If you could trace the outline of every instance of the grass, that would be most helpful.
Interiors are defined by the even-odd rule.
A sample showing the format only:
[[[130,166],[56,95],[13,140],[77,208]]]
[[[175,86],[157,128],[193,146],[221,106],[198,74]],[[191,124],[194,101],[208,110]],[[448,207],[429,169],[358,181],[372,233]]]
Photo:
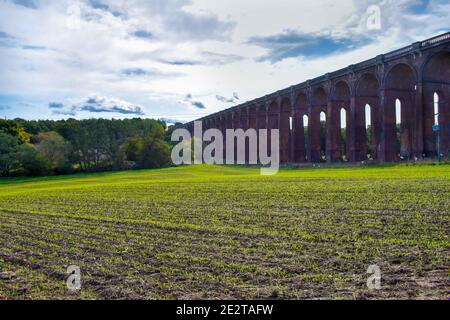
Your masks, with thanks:
[[[282,170],[274,177],[261,177],[257,168],[197,166],[145,171],[120,172],[31,179],[0,179],[0,299],[299,299],[329,298],[334,299],[446,299],[448,294],[448,247],[450,166],[446,165],[399,166],[382,167]],[[68,265],[79,265],[82,273],[82,290],[74,293],[67,290],[65,282]],[[367,289],[367,267],[378,264],[382,272],[382,289],[374,291]]]

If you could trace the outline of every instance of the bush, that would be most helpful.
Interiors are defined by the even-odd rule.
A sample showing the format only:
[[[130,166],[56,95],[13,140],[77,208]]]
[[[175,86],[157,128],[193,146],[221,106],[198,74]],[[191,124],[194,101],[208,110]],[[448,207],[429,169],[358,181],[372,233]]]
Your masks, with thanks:
[[[0,176],[9,176],[11,172],[17,164],[18,162],[19,142],[20,144],[19,138],[5,133],[0,130]]]
[[[52,166],[49,160],[40,154],[33,146],[28,144],[25,144],[19,147],[19,164],[17,170],[15,171],[15,175],[32,176],[42,176],[51,174],[52,170]]]
[[[68,162],[68,155],[70,151],[70,145],[62,136],[55,132],[47,132],[38,134],[33,140],[35,142],[35,146],[39,154],[43,159],[47,160],[50,165],[51,171],[54,171],[56,173],[60,173],[68,170],[70,166]]]
[[[150,137],[144,140],[142,149],[139,158],[138,162],[140,167],[147,169],[167,167],[171,164],[171,151],[169,146],[161,139]]]

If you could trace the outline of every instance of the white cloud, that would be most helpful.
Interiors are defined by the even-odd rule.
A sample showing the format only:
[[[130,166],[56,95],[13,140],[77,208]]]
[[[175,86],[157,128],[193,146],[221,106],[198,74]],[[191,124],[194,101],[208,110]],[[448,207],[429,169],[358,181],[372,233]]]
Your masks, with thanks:
[[[59,115],[63,115],[76,116],[79,112],[96,113],[116,113],[124,115],[144,116],[145,114],[142,106],[130,103],[121,99],[110,97],[96,95],[92,95],[74,103],[65,104],[60,102],[50,102],[48,106],[52,109],[54,114]]]
[[[273,1],[245,0],[210,1],[206,0],[115,0],[81,1],[71,0],[53,1],[49,0],[33,1],[34,5],[22,6],[6,0],[0,2],[0,32],[12,37],[0,42],[0,96],[17,96],[28,102],[36,102],[36,116],[49,115],[48,102],[79,100],[96,92],[105,97],[115,97],[124,101],[132,101],[146,114],[169,118],[178,115],[191,118],[213,112],[230,105],[221,101],[230,100],[230,92],[239,91],[241,101],[249,100],[402,46],[447,30],[450,17],[449,1],[431,0],[426,8],[418,7],[412,12],[410,6],[420,0],[340,0],[318,0],[314,1],[282,0]],[[321,55],[308,57],[295,54],[280,55],[280,59],[260,60],[274,53],[273,47],[248,40],[257,37],[276,37],[288,31],[304,35],[319,35],[325,39],[353,39],[370,38],[371,42],[343,52],[336,51],[325,57]],[[382,11],[382,30],[372,31],[366,29],[366,8],[373,4],[379,5]],[[79,26],[73,21],[74,5],[79,9],[80,17]],[[207,109],[203,109],[191,102],[200,102]],[[184,98],[189,94],[196,98],[191,101]]]

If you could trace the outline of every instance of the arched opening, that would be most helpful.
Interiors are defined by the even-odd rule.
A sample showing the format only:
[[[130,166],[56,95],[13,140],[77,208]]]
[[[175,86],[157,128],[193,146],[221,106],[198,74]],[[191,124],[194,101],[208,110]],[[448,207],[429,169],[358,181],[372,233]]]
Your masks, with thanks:
[[[439,96],[437,92],[435,92],[433,97],[434,103],[434,125],[438,126],[440,124],[439,105]]]
[[[308,106],[308,102],[307,96],[304,92],[300,92],[297,96],[295,103],[293,107],[292,131],[291,138],[293,139],[292,143],[293,147],[293,158],[294,162],[299,163],[308,161],[308,149],[306,143],[308,142],[308,138],[305,134],[305,126],[304,115],[307,114]]]
[[[413,140],[413,127],[415,116],[414,108],[415,92],[417,88],[416,77],[415,73],[412,67],[406,64],[400,63],[391,69],[388,74],[386,80],[386,97],[388,108],[384,110],[384,125],[385,130],[384,143],[385,148],[384,155],[386,161],[407,160],[411,158],[413,150],[412,146]]]
[[[310,116],[309,121],[310,160],[312,162],[319,162],[323,161],[327,159],[327,117],[326,113],[328,106],[328,98],[327,91],[322,87],[317,87],[313,92],[311,104]]]
[[[218,120],[217,118],[213,118],[211,121],[210,125],[210,129],[217,129],[218,127]],[[217,154],[216,151],[218,150],[214,149],[211,155],[212,155],[215,159]],[[217,138],[214,138],[214,142],[216,139]]]
[[[219,119],[219,128],[222,133],[223,137],[223,158],[225,164],[226,158],[226,116],[222,114]]]
[[[257,111],[258,123],[258,129],[266,129],[268,128],[267,121],[267,113],[266,109],[262,104]]]
[[[226,130],[231,129],[233,129],[233,114],[232,112],[228,112],[225,116],[225,127],[224,138],[226,135]],[[225,143],[224,144],[225,151],[224,149],[224,155],[225,159],[228,159],[228,157],[231,157],[231,152],[234,152],[234,156],[236,155],[235,151],[230,149],[230,147],[227,143],[227,139],[224,139]],[[229,151],[230,155],[228,153]]]
[[[257,129],[257,115],[258,117],[257,111],[257,107],[253,106],[250,106],[248,110],[248,118],[249,116],[248,124],[248,128]]]
[[[339,161],[349,161],[348,134],[347,127],[350,119],[348,111],[351,103],[351,89],[346,81],[341,80],[337,82],[333,92],[331,110],[328,108],[328,127],[329,133],[328,131],[327,158],[328,162]]]
[[[341,108],[340,113],[340,157],[342,161],[347,161],[349,160],[347,156],[347,141],[348,143],[347,136],[347,112],[345,108]]]
[[[231,112],[233,113],[233,130],[242,129],[241,122],[241,111],[239,110]],[[237,145],[238,141],[236,137],[234,140],[234,163],[237,163],[238,159],[242,156],[239,152],[238,147],[237,149],[238,143]]]
[[[402,140],[402,104],[400,100],[396,98],[395,104],[396,124],[396,145],[397,155],[400,159],[404,159],[403,155]]]
[[[256,106],[252,106],[247,109],[248,116],[248,129],[257,129],[257,121],[258,114],[257,107]],[[259,146],[257,142],[256,144],[256,148],[251,148],[249,144],[246,144],[246,148],[247,160],[249,164],[251,159],[252,160],[250,152],[254,152],[256,149],[256,156],[258,155],[259,151]]]
[[[441,135],[440,131],[441,131],[440,110],[440,102],[439,95],[436,91],[433,96],[434,106],[434,126],[435,128],[439,127],[439,132],[436,132],[436,144],[438,159],[440,160],[443,155],[442,152],[440,144],[441,144]]]
[[[240,112],[240,127],[241,129],[246,130],[248,126],[248,110],[245,109]]]
[[[280,109],[277,103],[278,102],[273,101],[270,105],[268,111],[268,125],[269,125],[268,129],[279,129]]]
[[[272,151],[271,146],[272,142],[271,137],[270,130],[276,129],[280,129],[280,109],[279,104],[275,101],[273,101],[270,105],[268,109],[268,123],[267,121],[268,127],[268,144],[267,146],[268,154],[272,155]],[[280,141],[279,148],[279,152],[280,152],[279,156],[281,156],[282,148],[282,141]],[[280,131],[280,140],[282,140],[281,136],[283,135]]]
[[[438,133],[433,131],[433,126],[438,123],[440,127],[440,154],[446,156],[450,156],[450,139],[449,114],[448,110],[450,93],[450,87],[449,83],[450,75],[450,51],[444,51],[436,54],[432,55],[424,66],[422,74],[423,78],[424,110],[423,109],[424,119],[423,140],[424,148],[424,155],[430,157],[436,157],[437,153],[437,143]]]
[[[240,126],[239,128],[244,130],[245,132],[249,127],[249,113],[248,115],[249,109],[247,108],[240,110]],[[241,152],[244,154],[242,155],[239,154],[240,151],[237,148],[237,154],[238,158],[241,156],[243,156],[245,163],[248,163],[249,159],[249,138],[246,138],[245,148]]]
[[[289,99],[285,98],[281,101],[280,116],[280,122],[279,126],[280,132],[280,160],[282,163],[286,163],[290,161],[291,157],[291,149],[290,147],[291,143],[292,113],[291,103]]]
[[[366,104],[365,109],[365,124],[366,136],[366,140],[367,158],[370,160],[374,160],[373,139],[373,134],[372,111],[372,107],[368,104]]]
[[[241,127],[241,111],[239,110],[235,110],[237,111],[232,111],[233,115],[233,128],[236,129],[240,129]]]
[[[326,154],[327,148],[326,149],[327,141],[327,116],[325,112],[321,112],[320,115],[320,157],[321,161],[326,161],[327,159],[327,152]]]
[[[233,117],[232,112],[228,112],[228,114],[226,116],[226,129],[232,129],[233,127]]]
[[[304,149],[305,151],[309,150],[309,119],[308,115],[304,115],[303,118],[303,126],[304,144]],[[308,161],[309,161],[309,156],[308,152],[305,152],[305,160]]]
[[[378,113],[380,109],[380,86],[379,81],[375,75],[371,73],[366,73],[359,79],[356,90],[356,121],[355,128],[356,160],[377,160],[378,158],[379,137],[381,129],[378,119]]]
[[[268,116],[266,107],[262,104],[257,107],[257,126],[258,130],[264,129],[268,129]],[[260,151],[260,143],[263,143],[262,139],[259,136],[258,139],[258,155]],[[267,143],[267,140],[264,142]]]

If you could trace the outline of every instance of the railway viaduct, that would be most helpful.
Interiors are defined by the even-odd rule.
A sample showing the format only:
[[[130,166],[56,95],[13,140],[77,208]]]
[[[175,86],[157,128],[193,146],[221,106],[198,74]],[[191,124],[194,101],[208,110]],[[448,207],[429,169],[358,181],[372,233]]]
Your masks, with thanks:
[[[285,163],[349,161],[353,162],[371,159],[381,162],[393,162],[402,160],[437,156],[437,133],[433,131],[433,126],[439,124],[441,155],[450,156],[450,32],[438,36],[342,69],[211,115],[197,121],[202,121],[204,131],[211,128],[220,129],[223,133],[227,129],[280,129],[280,160]],[[189,131],[193,133],[194,123],[185,124]],[[341,131],[344,122],[346,129]]]

